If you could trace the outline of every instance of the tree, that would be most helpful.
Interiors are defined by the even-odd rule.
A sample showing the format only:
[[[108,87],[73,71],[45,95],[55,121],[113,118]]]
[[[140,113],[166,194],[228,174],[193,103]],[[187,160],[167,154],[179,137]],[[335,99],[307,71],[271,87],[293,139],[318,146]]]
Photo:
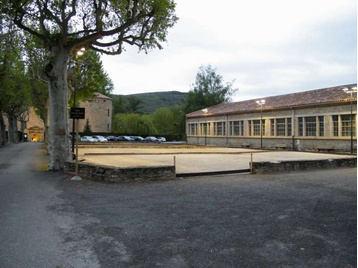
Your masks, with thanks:
[[[160,134],[172,134],[174,130],[174,117],[172,111],[168,108],[164,107],[156,110],[153,115],[153,122],[156,129]]]
[[[25,46],[25,50],[27,61],[27,74],[30,80],[30,91],[31,105],[34,109],[35,112],[43,122],[45,131],[45,141],[48,150],[49,144],[49,98],[48,83],[43,71],[44,67],[49,59],[49,56],[46,50],[40,46],[34,37],[28,34],[27,35]]]
[[[151,134],[155,134],[156,132],[151,116],[147,115],[133,114],[116,114],[113,119],[112,130],[116,133],[125,134],[138,135],[145,136]]]
[[[90,127],[89,119],[87,118],[83,131],[85,135],[90,135],[92,132],[91,125]]]
[[[233,89],[232,87],[234,81],[224,84],[223,77],[216,73],[216,69],[212,68],[210,64],[207,67],[201,66],[196,76],[196,80],[188,94],[186,100],[185,109],[186,113],[188,113],[219,104],[225,102],[231,102],[231,96],[239,89]]]
[[[69,62],[68,67],[68,74],[69,85],[73,93],[76,89],[76,100],[77,106],[81,102],[90,101],[94,99],[94,92],[98,92],[105,95],[109,95],[113,89],[113,83],[104,69],[100,56],[96,51],[91,50],[86,52],[81,56],[71,55],[73,56]],[[74,101],[73,97],[74,95],[72,93],[70,103],[72,105]]]
[[[166,41],[167,29],[172,27],[177,21],[175,14],[175,3],[171,0],[125,0],[121,1],[113,0],[84,0],[80,1],[76,0],[50,0],[46,1],[30,0],[26,1],[16,0],[1,0],[1,13],[8,15],[18,27],[36,37],[50,53],[50,59],[45,68],[45,72],[49,85],[50,117],[50,155],[49,170],[63,170],[64,163],[70,156],[67,113],[68,95],[67,66],[71,52],[84,46],[95,51],[112,55],[119,55],[125,49],[124,45],[133,45],[146,52],[153,48],[162,48],[160,43]]]
[[[113,95],[112,98],[113,115],[120,113],[126,113],[127,110],[125,101],[123,97],[121,96],[117,96]]]
[[[127,113],[138,113],[140,108],[144,107],[142,105],[143,101],[140,99],[134,96],[129,96],[127,99],[127,103],[126,107],[127,109]]]
[[[173,123],[174,133],[176,134],[185,135],[186,129],[185,120],[186,122],[186,115],[184,109],[184,107],[180,105],[173,105],[175,106],[171,107],[171,110],[173,114]]]
[[[8,119],[9,139],[9,143],[17,143],[19,140],[17,123],[18,119],[23,119],[22,115],[28,111],[29,103],[29,80],[25,73],[25,65],[23,59],[23,48],[22,37],[18,32],[14,32],[10,35],[4,35],[0,43],[3,68],[0,77],[0,115],[2,118],[2,112],[6,114]],[[3,141],[3,134],[4,122],[1,122],[1,136]],[[13,29],[12,25],[9,25],[9,30]]]

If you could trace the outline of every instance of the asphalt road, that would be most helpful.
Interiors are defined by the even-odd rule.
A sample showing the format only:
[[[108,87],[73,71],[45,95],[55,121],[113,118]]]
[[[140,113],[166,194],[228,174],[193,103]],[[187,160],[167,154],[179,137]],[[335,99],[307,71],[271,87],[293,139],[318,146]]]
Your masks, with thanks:
[[[0,268],[99,267],[115,267],[143,268],[162,267],[168,268],[201,267],[273,267],[277,268],[300,267],[356,267],[356,236],[357,224],[356,169],[341,169],[270,175],[242,175],[202,177],[165,182],[122,184],[108,184],[88,181],[72,182],[63,173],[51,173],[44,171],[44,156],[39,144],[26,143],[0,149]]]

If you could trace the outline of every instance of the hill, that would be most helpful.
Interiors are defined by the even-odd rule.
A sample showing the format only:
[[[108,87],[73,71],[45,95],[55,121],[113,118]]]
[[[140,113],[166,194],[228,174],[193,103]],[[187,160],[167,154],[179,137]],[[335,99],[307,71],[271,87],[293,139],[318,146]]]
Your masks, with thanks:
[[[160,108],[165,107],[170,108],[175,105],[183,105],[186,97],[187,93],[180,92],[176,91],[169,91],[165,92],[161,92],[143,93],[127,95],[112,95],[113,100],[119,96],[123,97],[126,102],[128,97],[133,96],[139,99],[143,102],[142,105],[143,106],[139,111],[145,114],[152,114],[156,110]]]

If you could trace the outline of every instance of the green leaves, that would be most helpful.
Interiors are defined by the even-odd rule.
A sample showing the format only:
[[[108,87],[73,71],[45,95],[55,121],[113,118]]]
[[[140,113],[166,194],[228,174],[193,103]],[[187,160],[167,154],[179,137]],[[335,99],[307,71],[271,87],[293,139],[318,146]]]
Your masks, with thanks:
[[[186,101],[185,110],[188,113],[212,106],[225,102],[231,102],[231,96],[239,89],[233,89],[232,86],[234,81],[224,84],[223,77],[216,73],[216,69],[212,68],[211,65],[205,66],[201,66],[196,76],[196,80],[188,94]]]

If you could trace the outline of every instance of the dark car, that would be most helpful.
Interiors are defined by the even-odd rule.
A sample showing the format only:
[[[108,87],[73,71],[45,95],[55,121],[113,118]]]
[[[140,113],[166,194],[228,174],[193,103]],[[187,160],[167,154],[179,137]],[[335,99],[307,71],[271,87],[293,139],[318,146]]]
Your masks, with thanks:
[[[107,139],[109,141],[117,141],[117,137],[113,136],[108,136]]]
[[[145,139],[143,137],[139,136],[131,136],[131,138],[135,141],[144,141]]]
[[[130,137],[126,136],[118,136],[117,139],[117,141],[131,141],[132,139]]]

